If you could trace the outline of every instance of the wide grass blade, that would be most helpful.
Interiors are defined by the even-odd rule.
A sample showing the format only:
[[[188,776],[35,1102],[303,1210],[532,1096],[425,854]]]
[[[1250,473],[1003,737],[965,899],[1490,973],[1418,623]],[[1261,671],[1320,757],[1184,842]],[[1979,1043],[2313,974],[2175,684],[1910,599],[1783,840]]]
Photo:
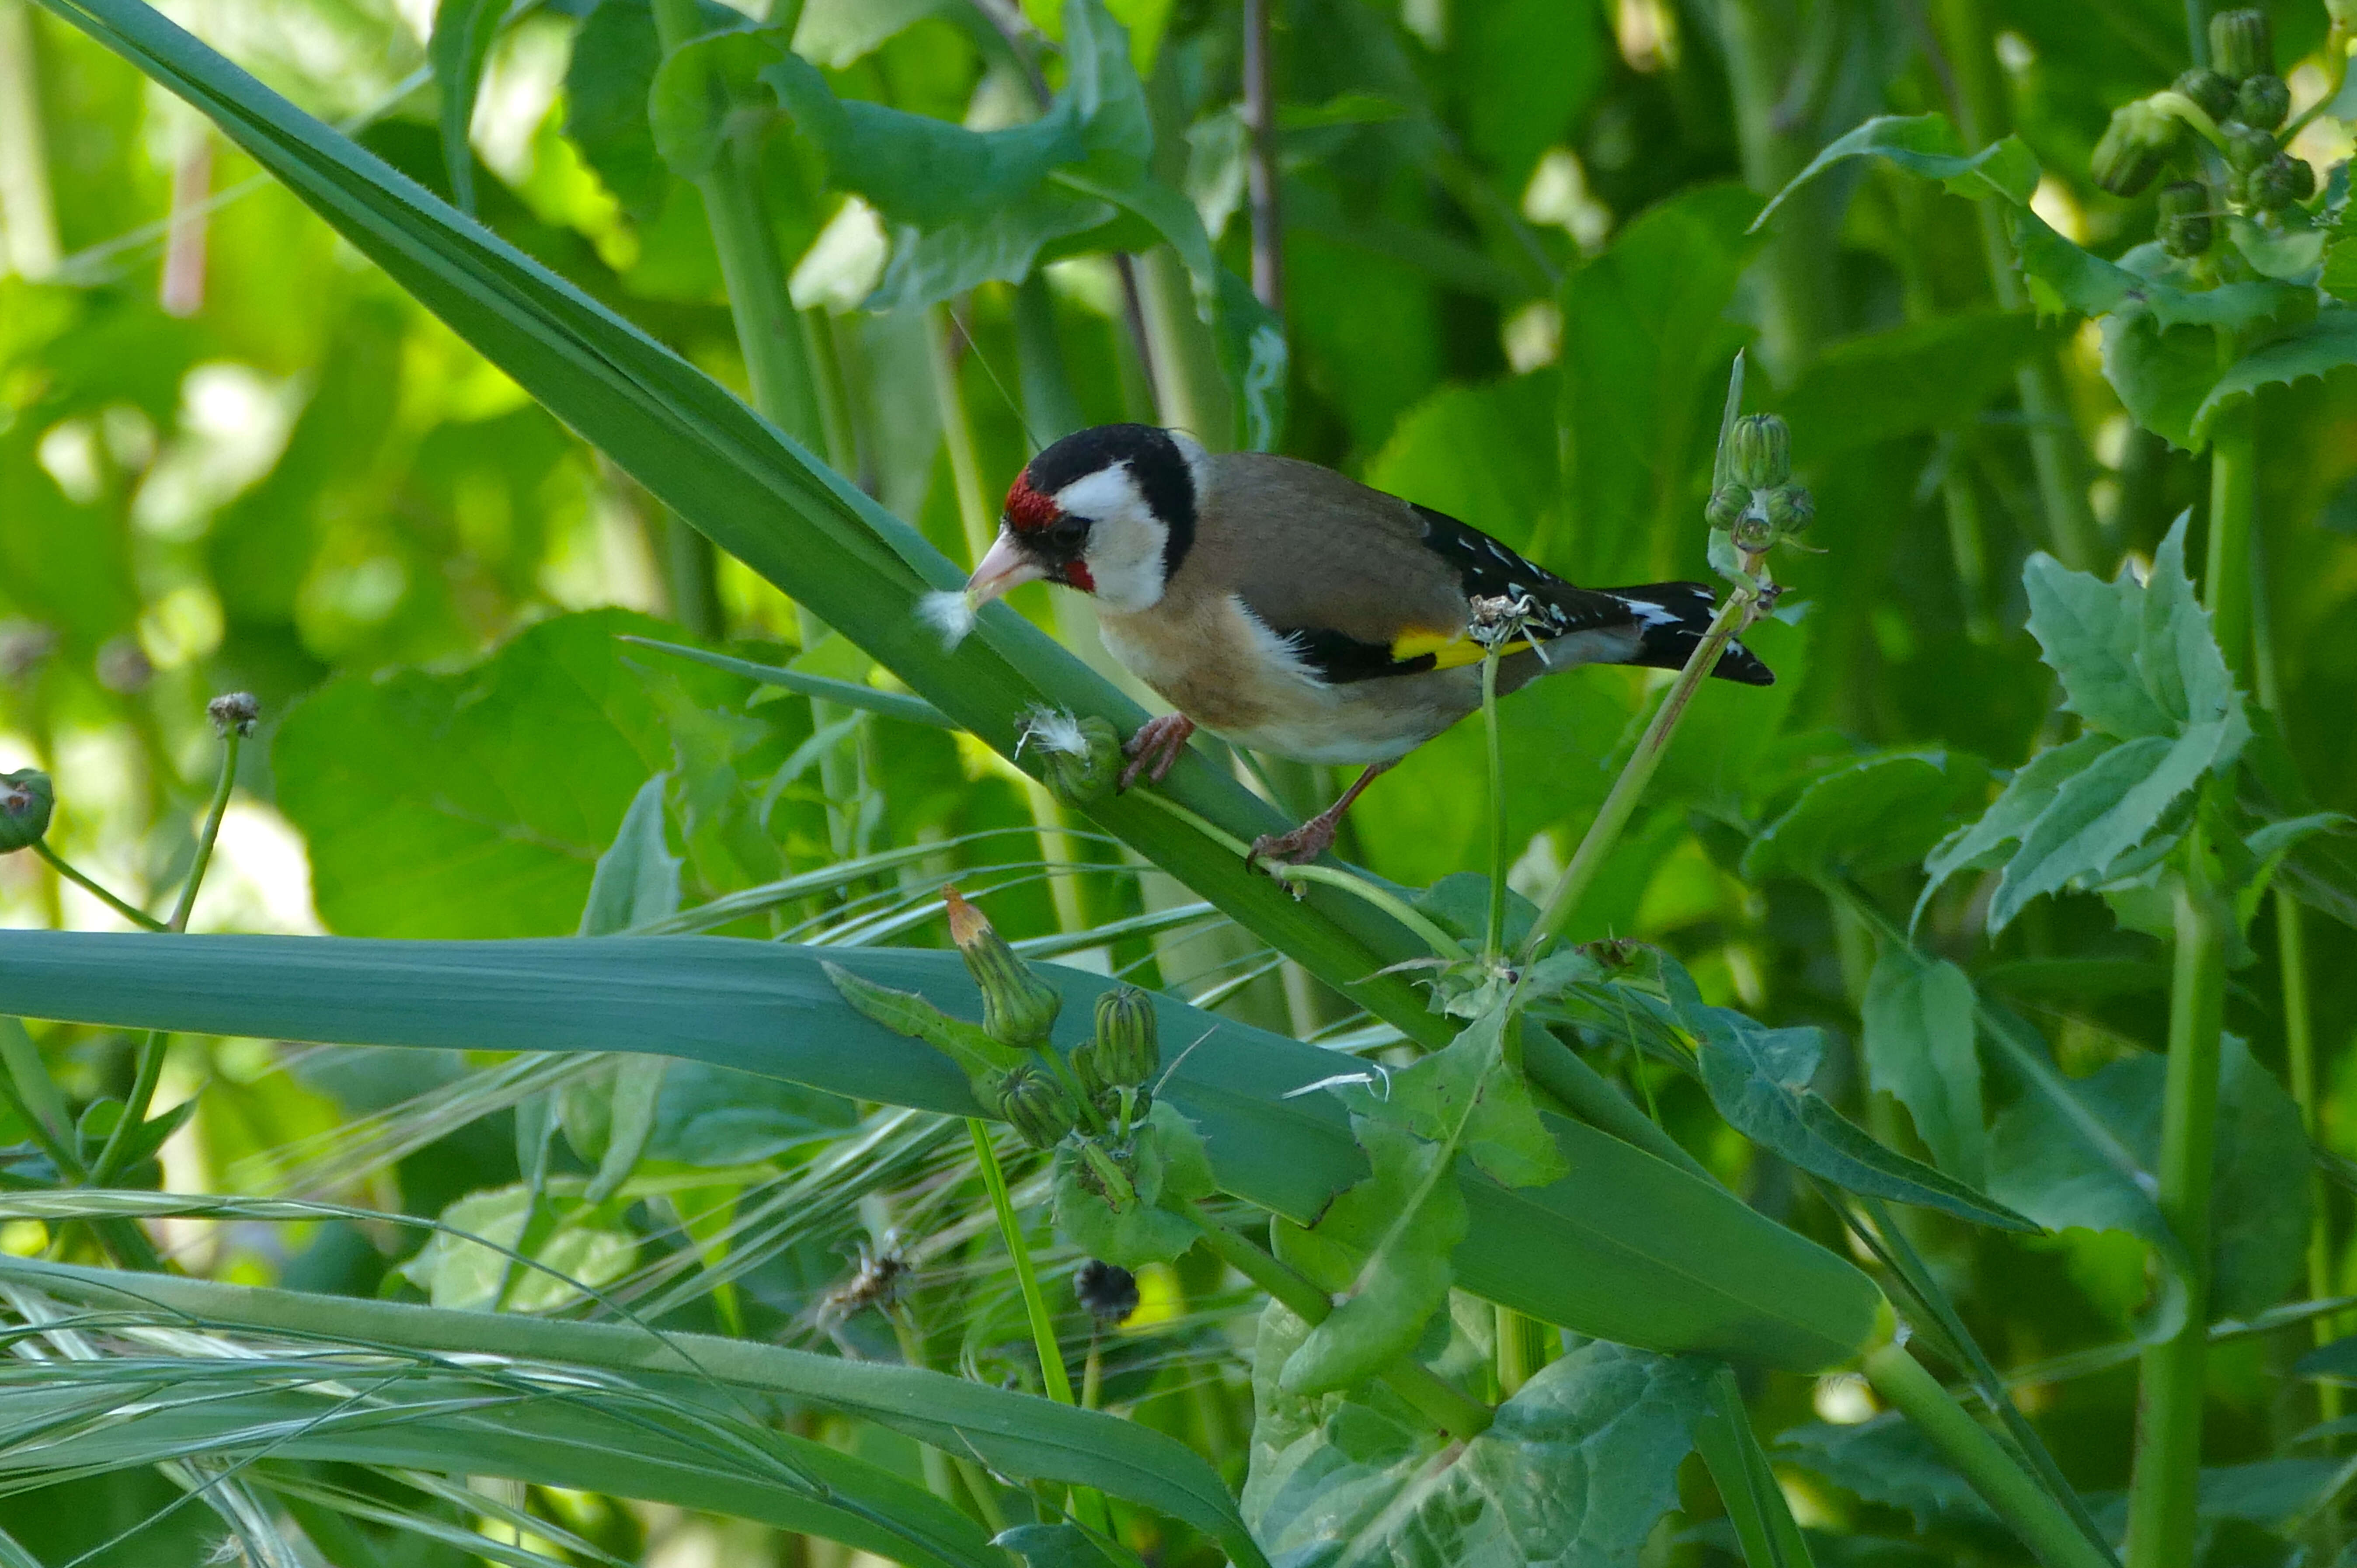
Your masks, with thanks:
[[[657,1052],[783,1078],[848,1096],[968,1116],[978,1110],[951,1060],[851,1011],[822,972],[825,960],[969,1016],[979,1005],[960,958],[950,950],[820,948],[694,937],[454,942],[220,936],[157,942],[132,934],[0,932],[0,1013],[111,1026],[354,1044],[562,1052],[593,1050]],[[1816,1370],[1852,1358],[1872,1334],[1880,1295],[1847,1262],[1750,1210],[1721,1188],[1582,1124],[1548,1118],[1571,1174],[1547,1187],[1508,1189],[1473,1173],[1462,1177],[1472,1225],[1455,1262],[1463,1287],[1548,1322],[1630,1345]],[[1287,1095],[1334,1072],[1335,1055],[1157,997],[1158,1027],[1175,1062],[1167,1097],[1200,1125],[1222,1187],[1303,1223],[1367,1170],[1340,1103],[1329,1094]],[[1107,976],[1041,965],[1065,997],[1059,1031],[1068,1046],[1084,1036]]]

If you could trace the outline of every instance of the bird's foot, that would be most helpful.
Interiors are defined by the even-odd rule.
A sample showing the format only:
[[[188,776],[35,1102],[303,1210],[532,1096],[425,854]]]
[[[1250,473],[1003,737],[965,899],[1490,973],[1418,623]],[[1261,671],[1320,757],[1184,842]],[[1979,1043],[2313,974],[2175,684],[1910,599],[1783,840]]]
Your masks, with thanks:
[[[1118,779],[1117,789],[1126,791],[1143,773],[1152,783],[1159,784],[1167,778],[1197,725],[1182,714],[1168,714],[1148,720],[1123,745],[1123,752],[1130,759]]]
[[[1331,846],[1337,835],[1338,817],[1322,812],[1286,833],[1262,835],[1254,842],[1247,857],[1247,865],[1258,868],[1265,862],[1286,865],[1300,865],[1315,861]]]

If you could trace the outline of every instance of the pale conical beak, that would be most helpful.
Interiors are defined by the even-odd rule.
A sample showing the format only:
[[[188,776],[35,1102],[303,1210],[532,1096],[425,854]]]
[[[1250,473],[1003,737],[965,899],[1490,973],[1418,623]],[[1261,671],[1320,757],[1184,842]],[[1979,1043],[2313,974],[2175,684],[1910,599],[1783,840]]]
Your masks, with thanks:
[[[963,592],[969,606],[976,609],[1021,585],[1047,577],[1049,570],[1022,552],[1013,532],[1004,526],[971,576]]]

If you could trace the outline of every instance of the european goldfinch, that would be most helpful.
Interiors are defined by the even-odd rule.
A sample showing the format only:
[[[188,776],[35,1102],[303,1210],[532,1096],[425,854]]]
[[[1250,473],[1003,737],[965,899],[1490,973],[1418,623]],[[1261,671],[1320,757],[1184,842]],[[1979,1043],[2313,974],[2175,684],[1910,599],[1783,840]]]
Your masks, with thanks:
[[[997,536],[968,581],[964,599],[974,608],[1024,583],[1046,579],[1093,596],[1107,650],[1178,711],[1147,722],[1125,745],[1125,789],[1142,773],[1158,783],[1199,725],[1238,745],[1307,762],[1365,766],[1336,803],[1290,833],[1263,837],[1253,856],[1299,864],[1329,848],[1340,817],[1369,782],[1407,753],[1480,708],[1484,636],[1504,636],[1498,689],[1507,693],[1543,674],[1592,662],[1682,668],[1715,614],[1712,590],[1689,582],[1598,591],[1576,587],[1462,522],[1308,462],[1259,453],[1212,455],[1183,432],[1119,424],[1078,432],[1043,449],[1011,484]],[[1771,684],[1772,672],[1739,643],[1729,643],[1713,673],[1753,685]]]

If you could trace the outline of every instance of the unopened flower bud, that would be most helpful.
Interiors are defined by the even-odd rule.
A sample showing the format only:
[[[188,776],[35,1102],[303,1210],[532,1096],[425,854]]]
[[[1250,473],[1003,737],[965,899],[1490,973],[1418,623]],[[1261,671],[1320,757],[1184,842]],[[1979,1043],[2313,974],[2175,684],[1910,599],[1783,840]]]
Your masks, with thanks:
[[[1782,485],[1790,478],[1789,429],[1776,414],[1744,415],[1735,421],[1728,436],[1729,472],[1736,484],[1756,490]]]
[[[2252,127],[2271,130],[2280,126],[2287,116],[2290,106],[2289,90],[2284,79],[2270,72],[2264,72],[2244,80],[2236,92],[2233,117]]]
[[[951,887],[944,890],[952,937],[980,989],[984,1005],[983,1028],[989,1036],[1003,1045],[1027,1047],[1045,1039],[1060,1008],[1061,996],[1032,970],[996,931],[986,918]]]
[[[2237,84],[2251,77],[2275,71],[2275,58],[2270,21],[2266,10],[2251,7],[2216,13],[2209,20],[2209,35],[2213,69]]]
[[[42,840],[51,819],[54,802],[53,784],[48,773],[36,768],[29,768],[0,775],[0,854],[24,849]]]
[[[2217,71],[2196,68],[2181,73],[2172,85],[2174,91],[2194,102],[2215,122],[2222,122],[2234,115],[2237,101],[2236,85]]]
[[[1117,1325],[1134,1313],[1140,1304],[1140,1294],[1135,1278],[1129,1270],[1093,1258],[1084,1262],[1074,1275],[1074,1290],[1079,1302],[1101,1326]]]
[[[208,703],[207,712],[218,733],[225,736],[233,731],[240,737],[252,736],[261,711],[258,699],[251,693],[236,692],[215,697]]]
[[[1077,1121],[1077,1111],[1065,1087],[1040,1068],[1027,1064],[1014,1069],[1000,1080],[998,1098],[1002,1115],[1031,1146],[1043,1149],[1053,1147],[1071,1131]]]
[[[2215,227],[2210,209],[2209,188],[2198,181],[2177,181],[2163,187],[2158,197],[2158,235],[2165,252],[2173,257],[2189,258],[2208,254],[2215,240]]]
[[[2247,182],[2249,204],[2264,211],[2276,211],[2294,203],[2314,189],[2313,170],[2302,161],[2281,154],[2250,174]]]
[[[2134,197],[2147,188],[2177,150],[2184,129],[2183,123],[2140,99],[2115,110],[2091,158],[2091,172],[2096,184],[2115,196]]]
[[[2227,162],[2235,172],[2247,173],[2261,167],[2276,155],[2276,138],[2269,132],[2248,126],[2229,128],[2225,134]]]
[[[1109,720],[1094,714],[1082,719],[1060,710],[1035,708],[1021,718],[1017,755],[1027,746],[1036,749],[1042,762],[1042,782],[1058,800],[1068,805],[1085,805],[1098,798],[1114,783],[1122,768],[1122,751],[1118,734]]]
[[[1749,502],[1749,492],[1744,486],[1731,484],[1719,487],[1714,491],[1706,508],[1706,520],[1712,529],[1720,532],[1731,530]]]
[[[1156,1014],[1150,996],[1135,987],[1122,986],[1100,994],[1095,1006],[1095,1054],[1098,1066],[1111,1084],[1134,1089],[1148,1083],[1158,1071],[1161,1060]]]
[[[1769,526],[1777,536],[1788,536],[1804,532],[1813,521],[1814,512],[1813,498],[1806,489],[1797,486],[1786,485],[1768,493],[1763,506]]]

